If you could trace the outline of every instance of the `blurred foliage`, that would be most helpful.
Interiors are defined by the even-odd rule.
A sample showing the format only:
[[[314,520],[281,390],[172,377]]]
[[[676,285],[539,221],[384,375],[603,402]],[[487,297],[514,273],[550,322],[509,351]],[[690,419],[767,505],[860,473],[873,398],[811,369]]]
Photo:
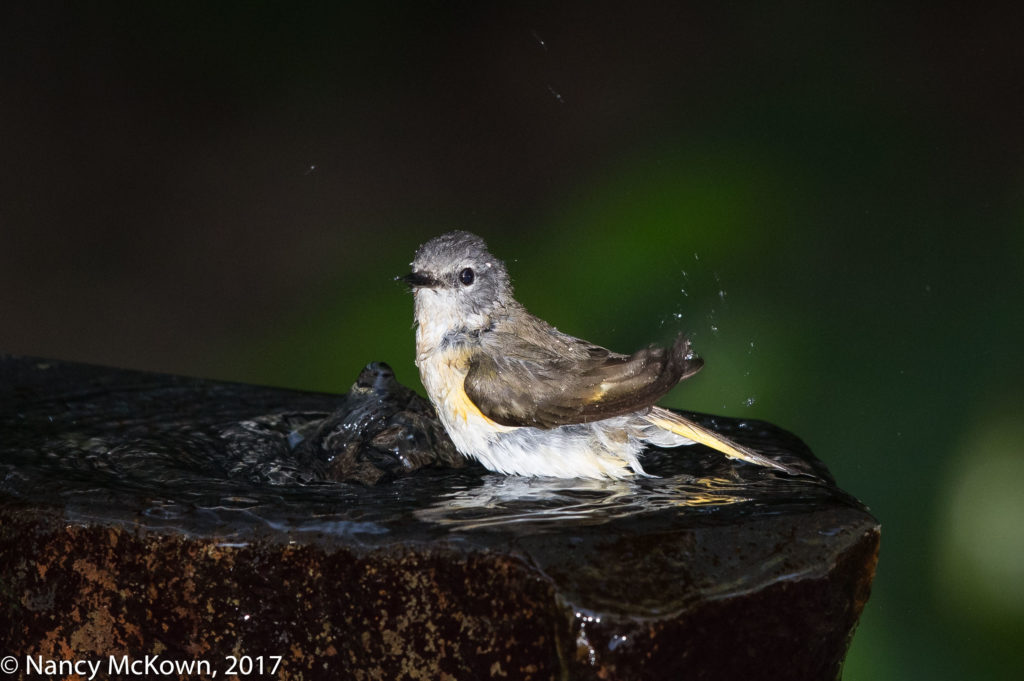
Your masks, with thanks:
[[[771,7],[565,4],[557,8],[408,2],[395,8],[331,3],[300,9],[277,3],[213,8],[130,3],[46,9],[10,20],[4,139],[5,158],[0,222],[30,247],[6,239],[5,293],[6,349],[182,372],[313,390],[345,391],[367,361],[387,360],[401,381],[415,386],[411,297],[398,282],[419,243],[455,227],[478,232],[509,265],[519,298],[530,310],[568,332],[625,352],[688,332],[708,366],[665,399],[672,406],[770,420],[798,433],[883,523],[882,551],[875,585],[845,667],[846,680],[1009,678],[1023,668],[1021,407],[1024,271],[1024,113],[1018,16],[940,6],[912,9],[790,3]]]

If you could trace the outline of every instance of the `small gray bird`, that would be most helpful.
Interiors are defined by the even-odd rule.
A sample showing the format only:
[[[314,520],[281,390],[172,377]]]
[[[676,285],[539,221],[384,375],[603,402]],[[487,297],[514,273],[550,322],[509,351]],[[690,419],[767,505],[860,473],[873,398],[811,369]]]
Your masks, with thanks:
[[[646,475],[637,457],[646,445],[673,447],[700,442],[730,457],[792,473],[797,472],[722,436],[654,403],[679,382],[697,372],[704,362],[691,351],[688,340],[680,337],[671,348],[650,347],[626,356],[561,332],[530,313],[515,299],[505,264],[490,253],[481,237],[457,230],[433,239],[419,247],[406,280],[415,294],[416,361],[424,387],[451,439],[460,452],[496,472],[529,476],[615,478]]]

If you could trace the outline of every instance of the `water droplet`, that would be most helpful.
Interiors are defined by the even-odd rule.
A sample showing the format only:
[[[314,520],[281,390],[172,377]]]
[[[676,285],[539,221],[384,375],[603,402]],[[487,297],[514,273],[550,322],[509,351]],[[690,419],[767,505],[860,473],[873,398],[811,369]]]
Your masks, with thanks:
[[[711,326],[710,324],[710,329],[713,334],[717,335],[719,331],[719,329],[717,325],[712,324]]]
[[[756,401],[756,399],[754,396],[750,396],[745,399],[743,403],[745,407],[750,407],[754,405]]]

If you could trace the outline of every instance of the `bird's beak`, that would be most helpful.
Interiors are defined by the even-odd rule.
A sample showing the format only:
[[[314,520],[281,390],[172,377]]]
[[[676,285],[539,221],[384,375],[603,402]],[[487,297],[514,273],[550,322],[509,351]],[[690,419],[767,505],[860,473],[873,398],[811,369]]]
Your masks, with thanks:
[[[426,274],[415,271],[401,278],[411,289],[422,288],[431,288],[436,287],[439,283],[437,280]]]

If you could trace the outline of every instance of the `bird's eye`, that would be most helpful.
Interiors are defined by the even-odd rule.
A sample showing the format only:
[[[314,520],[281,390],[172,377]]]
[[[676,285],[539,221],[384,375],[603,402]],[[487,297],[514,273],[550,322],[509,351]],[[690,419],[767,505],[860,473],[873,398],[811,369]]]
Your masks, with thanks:
[[[474,281],[475,277],[474,271],[470,268],[464,268],[459,274],[459,280],[463,285],[467,286],[471,285]]]

